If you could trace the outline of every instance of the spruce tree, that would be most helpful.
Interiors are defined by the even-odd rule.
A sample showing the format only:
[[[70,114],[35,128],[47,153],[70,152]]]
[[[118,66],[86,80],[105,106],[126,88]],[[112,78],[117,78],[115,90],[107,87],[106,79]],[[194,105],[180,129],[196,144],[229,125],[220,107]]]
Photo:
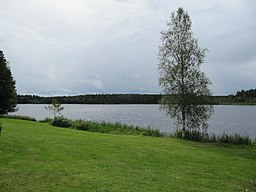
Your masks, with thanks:
[[[17,97],[15,86],[15,82],[13,79],[11,71],[7,61],[5,58],[3,51],[0,50],[0,115],[5,114],[9,113],[7,112],[12,112],[16,111],[16,107]]]

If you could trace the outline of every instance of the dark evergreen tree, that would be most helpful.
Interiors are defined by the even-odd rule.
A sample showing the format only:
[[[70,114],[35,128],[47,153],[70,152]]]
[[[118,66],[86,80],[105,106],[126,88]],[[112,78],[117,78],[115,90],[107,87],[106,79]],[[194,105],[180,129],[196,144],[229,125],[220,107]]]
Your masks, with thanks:
[[[17,96],[15,86],[15,82],[13,79],[11,71],[7,61],[6,60],[3,51],[0,50],[0,115],[2,114],[6,114],[9,112],[14,112],[16,109]]]

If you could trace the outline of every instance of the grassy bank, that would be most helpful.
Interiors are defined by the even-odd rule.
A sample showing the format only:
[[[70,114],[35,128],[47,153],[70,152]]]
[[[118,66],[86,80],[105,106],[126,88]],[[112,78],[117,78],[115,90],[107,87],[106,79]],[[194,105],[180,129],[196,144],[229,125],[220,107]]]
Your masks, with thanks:
[[[256,137],[253,141],[248,135],[241,135],[237,134],[229,135],[224,133],[219,135],[213,134],[215,133],[210,134],[198,131],[199,130],[188,130],[183,133],[181,130],[177,130],[173,133],[161,133],[159,129],[144,128],[137,126],[120,123],[101,122],[97,122],[82,120],[73,120],[65,118],[61,116],[58,116],[53,119],[49,118],[39,121],[47,123],[46,122],[56,127],[68,128],[85,131],[93,132],[114,134],[125,135],[140,135],[158,137],[168,137],[181,138],[194,141],[212,143],[221,143],[241,145],[249,145],[256,144]],[[37,121],[37,119],[26,116],[22,116],[4,115],[0,117],[0,118],[15,119],[33,121]]]
[[[62,129],[51,126],[46,123],[40,123],[21,120],[7,119],[1,119],[4,128],[0,137],[0,191],[118,191],[233,191],[253,191],[256,187],[256,149],[255,145],[243,147],[241,146],[199,143],[169,138],[104,134],[79,131],[71,129]]]

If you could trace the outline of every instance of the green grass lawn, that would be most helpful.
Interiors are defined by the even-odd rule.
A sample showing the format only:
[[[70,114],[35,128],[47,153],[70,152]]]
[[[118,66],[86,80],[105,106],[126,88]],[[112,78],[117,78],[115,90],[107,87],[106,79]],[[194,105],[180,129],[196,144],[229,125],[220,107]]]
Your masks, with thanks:
[[[53,127],[47,124],[20,120],[2,119],[4,128],[0,137],[0,191],[6,192],[25,191],[37,192],[42,191],[107,191],[143,191],[147,192],[166,191],[217,191],[253,191],[256,187],[256,146],[240,146],[199,143],[169,138],[160,138],[140,136],[131,136],[94,133]]]

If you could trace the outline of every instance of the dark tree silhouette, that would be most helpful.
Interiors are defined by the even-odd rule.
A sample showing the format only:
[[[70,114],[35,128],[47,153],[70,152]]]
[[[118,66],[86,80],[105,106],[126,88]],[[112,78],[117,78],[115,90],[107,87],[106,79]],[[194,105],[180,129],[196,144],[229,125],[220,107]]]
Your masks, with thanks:
[[[13,79],[11,71],[7,61],[6,60],[3,51],[0,50],[0,114],[6,114],[9,112],[14,112],[16,109],[17,96],[15,86],[15,82]]]

